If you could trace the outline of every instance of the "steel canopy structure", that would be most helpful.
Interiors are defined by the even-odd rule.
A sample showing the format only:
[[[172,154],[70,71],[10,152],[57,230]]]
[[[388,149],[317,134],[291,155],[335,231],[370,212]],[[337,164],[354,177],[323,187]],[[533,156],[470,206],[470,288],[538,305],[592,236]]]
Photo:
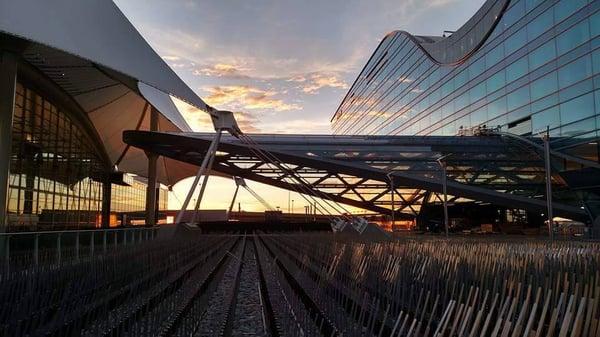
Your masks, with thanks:
[[[12,48],[24,61],[19,68],[19,73],[35,79],[37,85],[45,81],[48,87],[56,87],[56,92],[75,103],[71,110],[81,110],[88,118],[90,133],[95,134],[99,152],[104,152],[104,159],[108,167],[117,165],[119,170],[148,177],[148,168],[145,154],[122,143],[120,135],[123,130],[139,129],[149,130],[151,126],[151,107],[158,111],[157,131],[192,131],[169,97],[176,97],[212,115],[216,112],[193,92],[149,45],[113,2],[100,0],[80,1],[61,0],[49,2],[30,0],[18,1],[0,1],[0,31],[3,48]],[[169,186],[194,172],[194,168],[189,165],[166,158],[158,158],[157,180]]]
[[[144,152],[121,142],[122,130],[149,130],[167,132],[192,131],[171,98],[177,98],[209,114],[216,126],[229,120],[230,116],[211,107],[193,92],[152,48],[112,1],[100,0],[78,1],[60,0],[48,2],[32,0],[13,1],[0,0],[0,170],[0,232],[12,224],[32,224],[79,223],[81,210],[87,208],[86,226],[101,221],[104,226],[110,225],[112,184],[126,186],[125,174],[134,174],[148,178],[145,196],[146,222],[153,225],[159,183],[170,186],[195,172],[194,165]],[[56,218],[57,213],[65,214],[66,220]]]
[[[395,219],[409,219],[417,216],[423,204],[435,201],[442,189],[440,168],[436,160],[445,155],[447,163],[448,181],[448,193],[453,196],[452,201],[475,201],[543,213],[545,209],[544,188],[544,162],[534,149],[502,137],[400,136],[262,135],[250,135],[258,147],[274,155],[286,169],[301,177],[310,186],[313,196],[324,195],[337,202],[384,214],[391,213],[391,185],[395,188]],[[288,179],[290,174],[256,156],[251,146],[232,136],[223,136],[212,169],[212,174],[235,176],[290,190],[298,190]],[[137,131],[126,131],[123,137],[126,144],[173,159],[197,165],[203,160],[212,138],[211,133],[168,133]],[[582,220],[588,218],[582,207],[581,195],[573,191],[561,176],[555,175],[553,180],[555,195],[554,209],[557,215]]]

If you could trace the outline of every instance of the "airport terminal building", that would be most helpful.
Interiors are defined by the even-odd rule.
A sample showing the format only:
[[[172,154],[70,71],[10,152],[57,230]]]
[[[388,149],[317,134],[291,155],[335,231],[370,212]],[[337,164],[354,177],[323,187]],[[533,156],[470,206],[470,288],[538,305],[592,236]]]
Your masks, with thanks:
[[[80,229],[136,223],[157,223],[159,211],[166,211],[169,186],[195,172],[191,165],[148,154],[125,144],[122,140],[123,130],[186,131],[191,130],[173,104],[170,95],[176,96],[201,108],[207,107],[174,73],[143,39],[112,1],[58,2],[13,1],[1,3],[0,19],[0,196],[2,231],[58,229]],[[50,21],[44,13],[55,13]]]
[[[215,133],[193,133],[173,103],[172,96],[210,114],[217,126],[220,116],[201,100],[156,54],[111,1],[74,2],[65,0],[49,3],[27,0],[5,3],[0,15],[0,159],[0,183],[0,217],[3,230],[95,227],[134,223],[156,224],[164,214],[169,187],[184,178],[194,176],[212,150],[210,173],[242,178],[302,193],[309,206],[321,201],[333,207],[317,207],[320,214],[333,217],[348,214],[345,204],[391,218],[391,224],[414,224],[423,229],[438,229],[443,218],[442,201],[448,196],[450,225],[456,229],[484,224],[514,224],[543,229],[549,200],[555,215],[592,225],[600,216],[600,171],[598,139],[600,98],[600,0],[488,0],[467,23],[447,37],[415,36],[398,30],[383,39],[332,117],[333,135],[247,135],[238,130],[222,137],[212,151]],[[47,21],[44,12],[54,12],[57,20]]]
[[[598,144],[596,108],[600,97],[598,79],[593,75],[600,70],[600,36],[600,1],[530,1],[488,0],[467,23],[447,37],[416,36],[400,31],[390,33],[381,42],[341,103],[331,121],[335,135],[253,135],[254,142],[286,165],[283,170],[253,150],[253,145],[233,137],[224,137],[218,149],[224,154],[215,158],[214,171],[296,191],[301,190],[312,196],[390,216],[392,225],[407,221],[424,230],[439,230],[445,216],[442,207],[444,194],[448,194],[450,227],[456,230],[488,224],[507,232],[510,227],[542,229],[551,209],[556,216],[583,222],[589,226],[600,216]],[[211,142],[211,134],[155,134],[140,131],[124,133],[125,143],[166,157],[199,165]],[[192,145],[201,151],[185,150]]]

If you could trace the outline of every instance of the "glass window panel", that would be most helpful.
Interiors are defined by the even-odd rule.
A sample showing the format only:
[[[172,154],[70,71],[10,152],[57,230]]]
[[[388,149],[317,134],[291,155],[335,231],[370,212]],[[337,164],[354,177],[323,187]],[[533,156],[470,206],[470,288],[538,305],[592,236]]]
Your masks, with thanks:
[[[577,24],[561,34],[556,38],[558,54],[560,55],[565,53],[576,47],[589,40],[589,28],[587,19]]]
[[[490,121],[489,121],[488,125],[493,127],[498,126],[505,126],[506,123],[507,125],[507,116],[505,115],[501,116],[500,116]],[[491,114],[490,117],[492,117]]]
[[[577,10],[587,4],[587,0],[562,0],[557,3],[554,7],[555,18],[555,22],[559,22],[566,18],[572,14]]]
[[[530,105],[526,105],[512,111],[508,114],[508,118],[509,122],[517,121],[529,116],[531,114]]]
[[[587,133],[596,129],[595,118],[592,117],[572,124],[566,125],[561,126],[561,136],[571,137]]]
[[[564,88],[569,86],[575,83],[588,77],[592,75],[592,69],[591,58],[589,54],[588,54],[564,66],[558,70],[559,87]]]
[[[560,91],[559,96],[561,102],[565,102],[583,94],[589,92],[593,90],[593,82],[590,77],[589,79],[578,82],[571,86]]]
[[[488,94],[493,92],[505,86],[505,72],[506,71],[502,70],[488,78],[486,82]]]
[[[600,11],[589,17],[590,24],[590,28],[591,36],[592,38],[596,36],[600,35]]]
[[[500,44],[490,51],[488,53],[486,56],[486,65],[488,69],[492,67],[501,61],[504,57],[504,44]]]
[[[596,49],[592,54],[593,72],[595,74],[596,74],[600,73],[600,49]]]
[[[526,29],[521,29],[506,39],[504,45],[505,43],[505,55],[509,55],[516,51],[522,47],[527,43],[527,34]]]
[[[499,99],[495,100],[495,101],[488,104],[488,117],[490,118],[494,118],[498,116],[507,112],[506,101],[506,97],[504,96]]]
[[[551,129],[560,126],[560,115],[558,106],[553,107],[532,115],[532,132],[535,133],[545,130],[548,126]]]
[[[555,41],[556,40],[552,39],[529,54],[529,63],[531,70],[537,69],[539,67],[556,58],[556,52]]]
[[[452,102],[445,104],[442,108],[442,119],[447,117],[454,113],[454,106],[453,102]]]
[[[506,73],[507,83],[509,83],[527,74],[528,72],[528,62],[527,57],[523,57],[510,65],[506,68]]]
[[[484,81],[476,86],[470,89],[469,94],[471,103],[473,103],[479,100],[485,96],[486,92],[486,85]]]
[[[594,92],[595,102],[595,106],[598,110],[597,114],[599,114],[600,112],[600,90],[598,90]]]
[[[524,15],[525,11],[525,4],[524,0],[522,0],[517,2],[509,8],[503,16],[502,19],[502,23],[505,28],[507,28],[511,26],[516,22]]]
[[[464,93],[455,99],[455,111],[458,111],[462,109],[468,105],[469,103],[469,99],[468,92]]]
[[[485,122],[489,119],[488,118],[487,106],[485,106],[472,113],[471,114],[471,121],[474,126]]]
[[[538,79],[530,84],[531,90],[531,100],[534,101],[558,90],[558,82],[556,70]]]
[[[527,12],[531,11],[533,9],[543,2],[543,0],[525,0],[525,7]]]
[[[460,118],[455,121],[455,124],[459,129],[460,127],[465,128],[470,128],[471,126],[470,115],[466,115]]]
[[[483,72],[485,69],[485,59],[486,58],[482,57],[476,61],[471,64],[468,69],[469,69],[469,75],[470,79],[473,79]]]
[[[444,97],[448,95],[454,91],[454,83],[452,80],[448,80],[442,87],[442,97]]]
[[[468,80],[468,71],[466,70],[464,70],[459,73],[459,74],[455,76],[454,81],[454,88],[457,89],[458,89],[464,85]]]
[[[508,111],[515,109],[526,104],[530,101],[529,86],[524,86],[512,92],[507,95],[507,103]]]
[[[554,23],[553,10],[549,9],[537,17],[528,24],[527,27],[528,40],[531,41],[539,36],[552,27]]]
[[[560,104],[560,111],[561,121],[563,125],[566,124],[593,116],[595,114],[594,105],[594,97],[592,93],[587,94],[579,97],[567,102]],[[595,125],[589,129],[592,130],[595,128]]]

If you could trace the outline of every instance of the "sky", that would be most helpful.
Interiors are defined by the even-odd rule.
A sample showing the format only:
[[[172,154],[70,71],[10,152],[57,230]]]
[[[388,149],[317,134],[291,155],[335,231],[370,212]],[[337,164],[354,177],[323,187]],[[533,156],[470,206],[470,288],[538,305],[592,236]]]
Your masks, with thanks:
[[[405,30],[416,35],[441,35],[444,30],[456,30],[476,12],[485,0],[115,0],[116,4],[153,48],[200,97],[215,108],[233,111],[242,130],[247,133],[308,133],[331,134],[329,121],[351,85],[383,37],[390,31]],[[208,201],[201,208],[228,208],[235,186],[231,179],[211,178],[207,190]],[[192,128],[198,131],[211,131],[207,115],[182,103],[176,103]],[[262,185],[249,183],[251,187],[275,206],[287,210],[288,192]],[[178,208],[190,185],[189,179],[176,184],[169,198],[170,208]],[[240,193],[239,199],[244,210],[261,210],[262,206],[247,193]],[[303,212],[305,202],[297,195],[293,195],[296,212]]]

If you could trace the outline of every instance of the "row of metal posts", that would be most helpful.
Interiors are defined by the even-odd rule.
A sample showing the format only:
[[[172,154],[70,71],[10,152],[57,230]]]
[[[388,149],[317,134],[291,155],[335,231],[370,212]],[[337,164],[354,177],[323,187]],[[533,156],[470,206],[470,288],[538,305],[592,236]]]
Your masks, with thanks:
[[[4,257],[6,272],[10,272],[11,244],[10,246],[11,237],[16,236],[33,236],[33,248],[32,255],[35,266],[39,265],[39,240],[41,235],[56,235],[56,264],[60,264],[62,257],[62,235],[68,233],[75,233],[75,260],[78,261],[80,257],[80,235],[83,233],[90,233],[89,250],[89,255],[94,256],[96,232],[101,232],[102,237],[103,255],[108,251],[108,233],[113,232],[114,243],[112,247],[117,248],[119,243],[118,238],[119,232],[123,232],[123,236],[122,245],[127,245],[128,241],[128,232],[133,232],[131,238],[131,243],[145,241],[156,238],[158,227],[144,227],[142,228],[109,229],[103,230],[59,231],[32,232],[22,233],[0,233],[4,238]]]

